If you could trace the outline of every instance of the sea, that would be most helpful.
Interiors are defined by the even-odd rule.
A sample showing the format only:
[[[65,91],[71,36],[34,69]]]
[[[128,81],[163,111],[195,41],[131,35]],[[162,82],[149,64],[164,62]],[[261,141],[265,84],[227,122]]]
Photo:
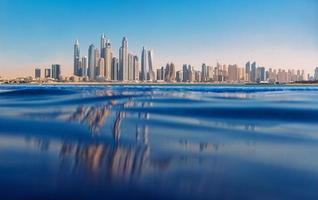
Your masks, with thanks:
[[[318,200],[318,86],[247,85],[36,85],[0,85],[0,199],[91,199],[107,199],[210,200],[295,200]]]

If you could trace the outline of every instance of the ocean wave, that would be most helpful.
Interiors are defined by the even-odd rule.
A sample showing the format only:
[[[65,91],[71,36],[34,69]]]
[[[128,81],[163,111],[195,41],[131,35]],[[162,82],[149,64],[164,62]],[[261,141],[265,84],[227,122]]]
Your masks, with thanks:
[[[0,93],[0,97],[11,97],[9,96],[16,97],[35,96],[61,95],[68,95],[76,93],[76,91],[72,91],[67,89],[49,88],[26,88],[22,89],[18,89],[8,90]]]
[[[318,119],[318,109],[302,108],[294,108],[262,107],[239,107],[241,106],[233,107],[229,107],[220,106],[216,107],[159,107],[125,108],[125,111],[129,112],[146,113],[163,115],[170,116],[186,116],[195,118],[199,119],[202,118],[206,118],[233,119],[248,120],[259,121],[263,120],[287,122],[317,123]]]

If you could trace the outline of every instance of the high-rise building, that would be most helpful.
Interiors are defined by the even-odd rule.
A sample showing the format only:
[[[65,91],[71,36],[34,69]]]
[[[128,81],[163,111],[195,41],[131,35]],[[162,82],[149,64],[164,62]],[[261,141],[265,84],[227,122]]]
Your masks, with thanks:
[[[266,67],[259,67],[257,68],[258,74],[257,82],[264,82],[266,77],[265,68]]]
[[[120,47],[119,54],[119,77],[118,75],[119,80],[123,81],[127,81],[128,79],[128,42],[126,37],[124,37],[122,41],[122,46]]]
[[[61,73],[61,66],[58,64],[53,64],[52,67],[52,78],[58,80],[60,79]]]
[[[35,68],[35,79],[40,79],[41,77],[41,69],[39,68]]]
[[[95,71],[95,47],[93,44],[89,46],[88,55],[88,76],[90,81],[95,80],[95,74],[96,76]]]
[[[99,78],[103,78],[104,76],[104,69],[105,63],[104,62],[104,58],[99,58],[97,70],[97,75]]]
[[[156,70],[156,80],[158,81],[163,79],[161,79],[162,75],[161,68],[160,68]]]
[[[199,71],[194,71],[194,73],[195,79],[193,79],[197,82],[200,82],[202,78],[201,77],[201,72]]]
[[[183,80],[183,71],[177,71],[176,74],[176,81],[178,82],[182,82]]]
[[[254,62],[251,64],[250,77],[250,81],[252,82],[256,82],[257,77],[256,62]]]
[[[190,65],[188,65],[187,73],[188,77],[187,78],[188,82],[193,82],[195,80],[195,76],[194,67],[193,67]]]
[[[159,68],[161,69],[157,69],[156,80],[160,80],[160,81],[164,80],[164,74],[165,76],[164,72],[165,74],[165,68],[163,67]]]
[[[111,69],[112,67],[111,71],[112,75],[111,73],[111,79],[115,81],[119,80],[118,79],[119,73],[119,62],[118,58],[114,57],[113,59],[112,57],[112,64]]]
[[[208,74],[207,65],[203,63],[202,65],[201,76],[201,81],[204,82],[208,81]]]
[[[110,40],[106,39],[105,44],[103,57],[105,62],[104,71],[104,75],[106,79],[107,80],[111,80],[111,74],[112,58],[113,56],[111,44]]]
[[[187,82],[188,80],[188,66],[189,65],[185,64],[183,66],[183,82]]]
[[[250,74],[251,66],[251,65],[250,61],[246,63],[245,68],[245,72],[249,74]]]
[[[148,66],[147,51],[143,46],[141,57],[141,75],[140,80],[142,81],[146,81],[147,79],[147,74],[148,70],[147,68]]]
[[[101,57],[102,57],[105,58],[103,57],[106,45],[106,38],[104,34],[101,35],[100,44],[100,53]]]
[[[245,82],[246,81],[246,77],[245,68],[241,67],[243,68],[238,68],[239,75],[238,76],[240,82]]]
[[[46,68],[45,71],[45,76],[44,74],[45,78],[51,78],[51,69],[50,68]]]
[[[249,82],[251,81],[251,75],[252,77],[251,70],[251,62],[250,61],[246,63],[245,68],[246,77],[248,78],[246,78],[248,83]]]
[[[141,75],[140,80],[145,81],[150,81],[154,80],[153,63],[153,52],[152,50],[148,50],[143,47],[141,58]]]
[[[134,68],[133,73],[133,80],[139,80],[139,61],[138,56],[134,56],[133,65]]]
[[[76,76],[81,76],[80,71],[80,49],[79,42],[80,41],[76,40],[74,46],[74,65],[73,74]]]
[[[271,68],[269,68],[268,73],[268,82],[271,83],[275,83],[277,81],[277,77],[276,70],[274,70]]]
[[[237,82],[239,79],[239,74],[238,67],[235,63],[234,65],[229,65],[228,68],[228,81],[233,82]]]
[[[154,79],[153,64],[153,50],[148,50],[147,55],[148,53],[148,70],[147,79],[151,81],[155,80]]]
[[[207,77],[208,75],[207,79],[209,79],[206,81],[212,81],[213,79],[213,67],[212,66],[208,66],[207,69]]]
[[[173,63],[167,63],[164,74],[164,80],[167,82],[174,82],[176,79],[176,74],[175,67]]]
[[[100,52],[98,48],[95,48],[94,51],[94,62],[95,70],[94,68],[95,73],[95,77],[97,77],[99,74],[98,75],[99,71],[98,73],[98,68],[100,56]]]
[[[82,56],[81,67],[81,76],[85,78],[87,77],[88,73],[88,60],[86,56],[84,56],[83,58]]]
[[[128,53],[128,79],[129,81],[133,81],[134,79],[134,55],[130,53]]]
[[[314,76],[314,80],[318,80],[318,67],[315,68]]]
[[[224,66],[223,66],[218,62],[217,61],[217,65],[214,70],[214,77],[213,79],[218,82],[222,82],[226,80],[226,75],[228,74],[224,71],[226,70]]]
[[[285,70],[279,69],[277,75],[277,81],[280,83],[287,83],[288,80],[287,79],[288,74],[287,73]],[[300,70],[299,73],[297,72],[299,74],[300,74]]]

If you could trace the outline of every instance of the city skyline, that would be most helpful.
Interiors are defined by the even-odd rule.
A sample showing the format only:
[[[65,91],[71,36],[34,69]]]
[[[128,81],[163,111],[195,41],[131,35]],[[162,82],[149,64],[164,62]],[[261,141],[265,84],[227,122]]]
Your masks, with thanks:
[[[263,66],[276,69],[281,68],[286,70],[292,68],[303,69],[308,73],[312,74],[318,63],[318,29],[316,21],[318,14],[318,2],[313,0],[300,1],[296,0],[289,1],[283,0],[275,1],[229,1],[195,1],[191,0],[179,1],[138,1],[109,1],[105,2],[95,1],[80,1],[72,8],[81,13],[84,9],[101,6],[108,4],[112,9],[108,12],[96,12],[84,20],[80,13],[76,19],[68,14],[71,8],[71,3],[60,1],[55,2],[31,0],[27,2],[16,0],[11,1],[3,0],[0,4],[0,21],[4,28],[0,32],[0,76],[12,78],[19,76],[32,75],[34,67],[49,66],[53,63],[61,64],[63,71],[63,75],[69,76],[73,75],[73,58],[72,45],[75,39],[79,39],[86,55],[86,48],[93,43],[95,47],[99,47],[100,42],[97,36],[105,32],[107,37],[111,39],[113,52],[116,56],[123,36],[127,36],[129,40],[129,48],[134,55],[138,55],[140,67],[142,47],[154,49],[155,55],[153,70],[158,69],[168,63],[173,62],[177,70],[181,70],[183,65],[188,63],[200,70],[202,63],[213,66],[218,62],[226,64],[237,64],[243,68],[248,60],[255,60]],[[135,9],[147,8],[140,15],[127,10],[131,7]],[[117,8],[123,8],[123,13],[116,12]],[[55,11],[59,11],[59,15],[55,16]],[[16,17],[12,15],[18,13]],[[66,22],[61,22],[62,18]]]
[[[307,73],[302,69],[297,69],[293,68],[289,69],[274,69],[269,66],[268,70],[265,66],[257,64],[256,61],[247,61],[244,67],[234,64],[224,64],[217,62],[215,67],[202,62],[201,70],[190,64],[183,64],[182,70],[178,70],[173,62],[167,63],[165,67],[163,66],[154,70],[153,65],[153,50],[143,47],[141,55],[141,64],[137,55],[133,54],[129,48],[127,37],[123,37],[121,46],[118,52],[118,59],[113,52],[112,45],[109,38],[102,34],[100,40],[100,49],[93,44],[89,45],[87,56],[82,54],[80,44],[78,39],[75,39],[73,55],[73,76],[66,76],[62,74],[61,64],[52,64],[52,68],[45,67],[43,76],[41,72],[41,68],[37,67],[34,70],[34,79],[29,76],[17,78],[14,80],[9,80],[9,82],[20,82],[25,83],[34,81],[39,82],[55,81],[64,82],[120,82],[127,83],[156,82],[177,83],[175,82],[192,83],[198,82],[205,83],[268,83],[272,84],[277,83],[291,83],[307,81],[318,81],[318,67],[315,68],[313,74]]]
[[[73,76],[69,79],[61,76],[56,79],[60,81],[66,81],[115,82],[166,82],[170,83],[177,82],[181,82],[230,83],[287,83],[303,81],[317,81],[317,66],[315,69],[314,75],[306,74],[304,70],[300,69],[289,69],[287,70],[279,68],[278,70],[265,67],[261,65],[257,65],[256,61],[248,61],[243,68],[236,64],[222,64],[218,62],[215,67],[203,63],[200,70],[189,64],[183,64],[182,70],[177,69],[173,62],[167,63],[165,67],[163,66],[154,70],[153,65],[154,54],[152,49],[142,48],[140,67],[139,62],[138,55],[134,55],[129,48],[127,37],[123,37],[121,46],[119,50],[118,58],[113,54],[112,45],[109,38],[102,34],[100,41],[100,49],[92,44],[89,46],[88,53],[89,66],[87,69],[86,58],[84,54],[81,59],[79,40],[76,40],[74,46],[74,65]],[[41,74],[40,69],[35,68],[35,78],[41,80]],[[104,61],[118,59],[117,63],[108,63]]]

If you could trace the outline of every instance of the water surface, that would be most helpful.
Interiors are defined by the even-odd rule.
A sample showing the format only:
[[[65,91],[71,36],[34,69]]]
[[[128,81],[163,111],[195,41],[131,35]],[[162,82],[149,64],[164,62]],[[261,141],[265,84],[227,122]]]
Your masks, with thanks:
[[[145,86],[129,85],[106,86],[10,86],[0,86],[0,199],[245,199],[318,199],[318,87],[300,86],[219,86],[196,85],[160,86],[153,85]]]

